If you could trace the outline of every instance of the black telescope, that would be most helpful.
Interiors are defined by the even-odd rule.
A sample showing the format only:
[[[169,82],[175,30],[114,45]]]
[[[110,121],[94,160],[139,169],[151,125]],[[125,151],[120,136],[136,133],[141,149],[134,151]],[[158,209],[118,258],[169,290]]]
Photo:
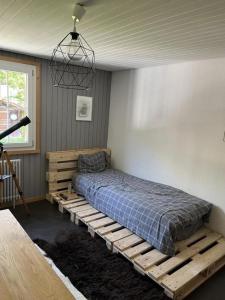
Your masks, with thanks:
[[[12,178],[14,182],[23,204],[24,205],[28,215],[30,214],[29,208],[28,208],[23,195],[23,192],[19,184],[19,182],[16,176],[16,174],[13,166],[11,162],[7,152],[4,148],[3,144],[1,142],[2,139],[9,135],[23,126],[25,126],[32,122],[31,121],[27,116],[26,116],[17,123],[1,133],[0,134],[0,160],[5,161],[6,161],[7,167],[8,165],[9,172],[7,175],[1,174],[2,172],[2,168],[0,168],[0,183],[1,183],[9,178]]]
[[[30,122],[31,124],[31,120],[26,116],[17,123],[11,127],[1,133],[0,134],[0,140],[11,134],[13,132],[23,126],[25,126],[29,124]]]

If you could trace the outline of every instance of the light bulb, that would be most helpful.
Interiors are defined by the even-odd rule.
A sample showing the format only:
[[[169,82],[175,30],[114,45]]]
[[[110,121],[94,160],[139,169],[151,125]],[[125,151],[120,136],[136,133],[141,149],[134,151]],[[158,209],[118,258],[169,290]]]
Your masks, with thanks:
[[[71,40],[68,46],[67,50],[67,54],[70,60],[71,59],[73,61],[78,61],[82,60],[83,56],[80,52],[79,54],[80,48],[79,50],[80,46],[80,45],[77,39],[71,39]]]

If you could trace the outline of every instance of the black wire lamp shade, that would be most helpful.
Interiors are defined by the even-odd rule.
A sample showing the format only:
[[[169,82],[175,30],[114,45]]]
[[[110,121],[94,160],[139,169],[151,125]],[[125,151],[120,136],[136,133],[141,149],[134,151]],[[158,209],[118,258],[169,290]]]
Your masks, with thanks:
[[[50,64],[51,73],[53,86],[71,89],[83,90],[87,90],[92,88],[94,80],[95,74],[95,54],[93,50],[81,34],[77,33],[74,25],[74,31],[67,34],[63,39],[56,47],[53,51],[51,59]]]

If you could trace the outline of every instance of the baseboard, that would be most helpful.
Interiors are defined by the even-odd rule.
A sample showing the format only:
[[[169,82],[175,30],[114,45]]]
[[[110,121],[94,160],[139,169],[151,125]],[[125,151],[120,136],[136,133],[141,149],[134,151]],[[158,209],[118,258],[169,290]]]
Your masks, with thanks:
[[[45,196],[44,195],[42,196],[37,196],[29,197],[25,198],[26,203],[31,203],[39,201],[45,200]],[[19,205],[23,204],[21,203],[21,202],[17,204]]]
[[[31,203],[44,200],[47,198],[44,196],[33,196],[31,197],[25,197],[25,202],[27,203]],[[8,208],[12,207],[12,204],[10,203],[2,203],[1,205],[0,203],[0,207],[3,208]],[[18,205],[22,205],[22,204],[21,200],[20,200],[16,202],[16,206]]]

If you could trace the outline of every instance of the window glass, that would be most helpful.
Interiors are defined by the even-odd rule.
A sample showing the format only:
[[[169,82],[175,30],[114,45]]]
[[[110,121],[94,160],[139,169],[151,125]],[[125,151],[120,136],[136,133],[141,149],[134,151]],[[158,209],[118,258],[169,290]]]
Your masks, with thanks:
[[[21,119],[28,114],[28,74],[26,73],[8,70],[0,69],[0,132],[4,131],[15,124]],[[28,126],[21,128],[5,138],[1,141],[5,144],[21,144],[28,143]]]

